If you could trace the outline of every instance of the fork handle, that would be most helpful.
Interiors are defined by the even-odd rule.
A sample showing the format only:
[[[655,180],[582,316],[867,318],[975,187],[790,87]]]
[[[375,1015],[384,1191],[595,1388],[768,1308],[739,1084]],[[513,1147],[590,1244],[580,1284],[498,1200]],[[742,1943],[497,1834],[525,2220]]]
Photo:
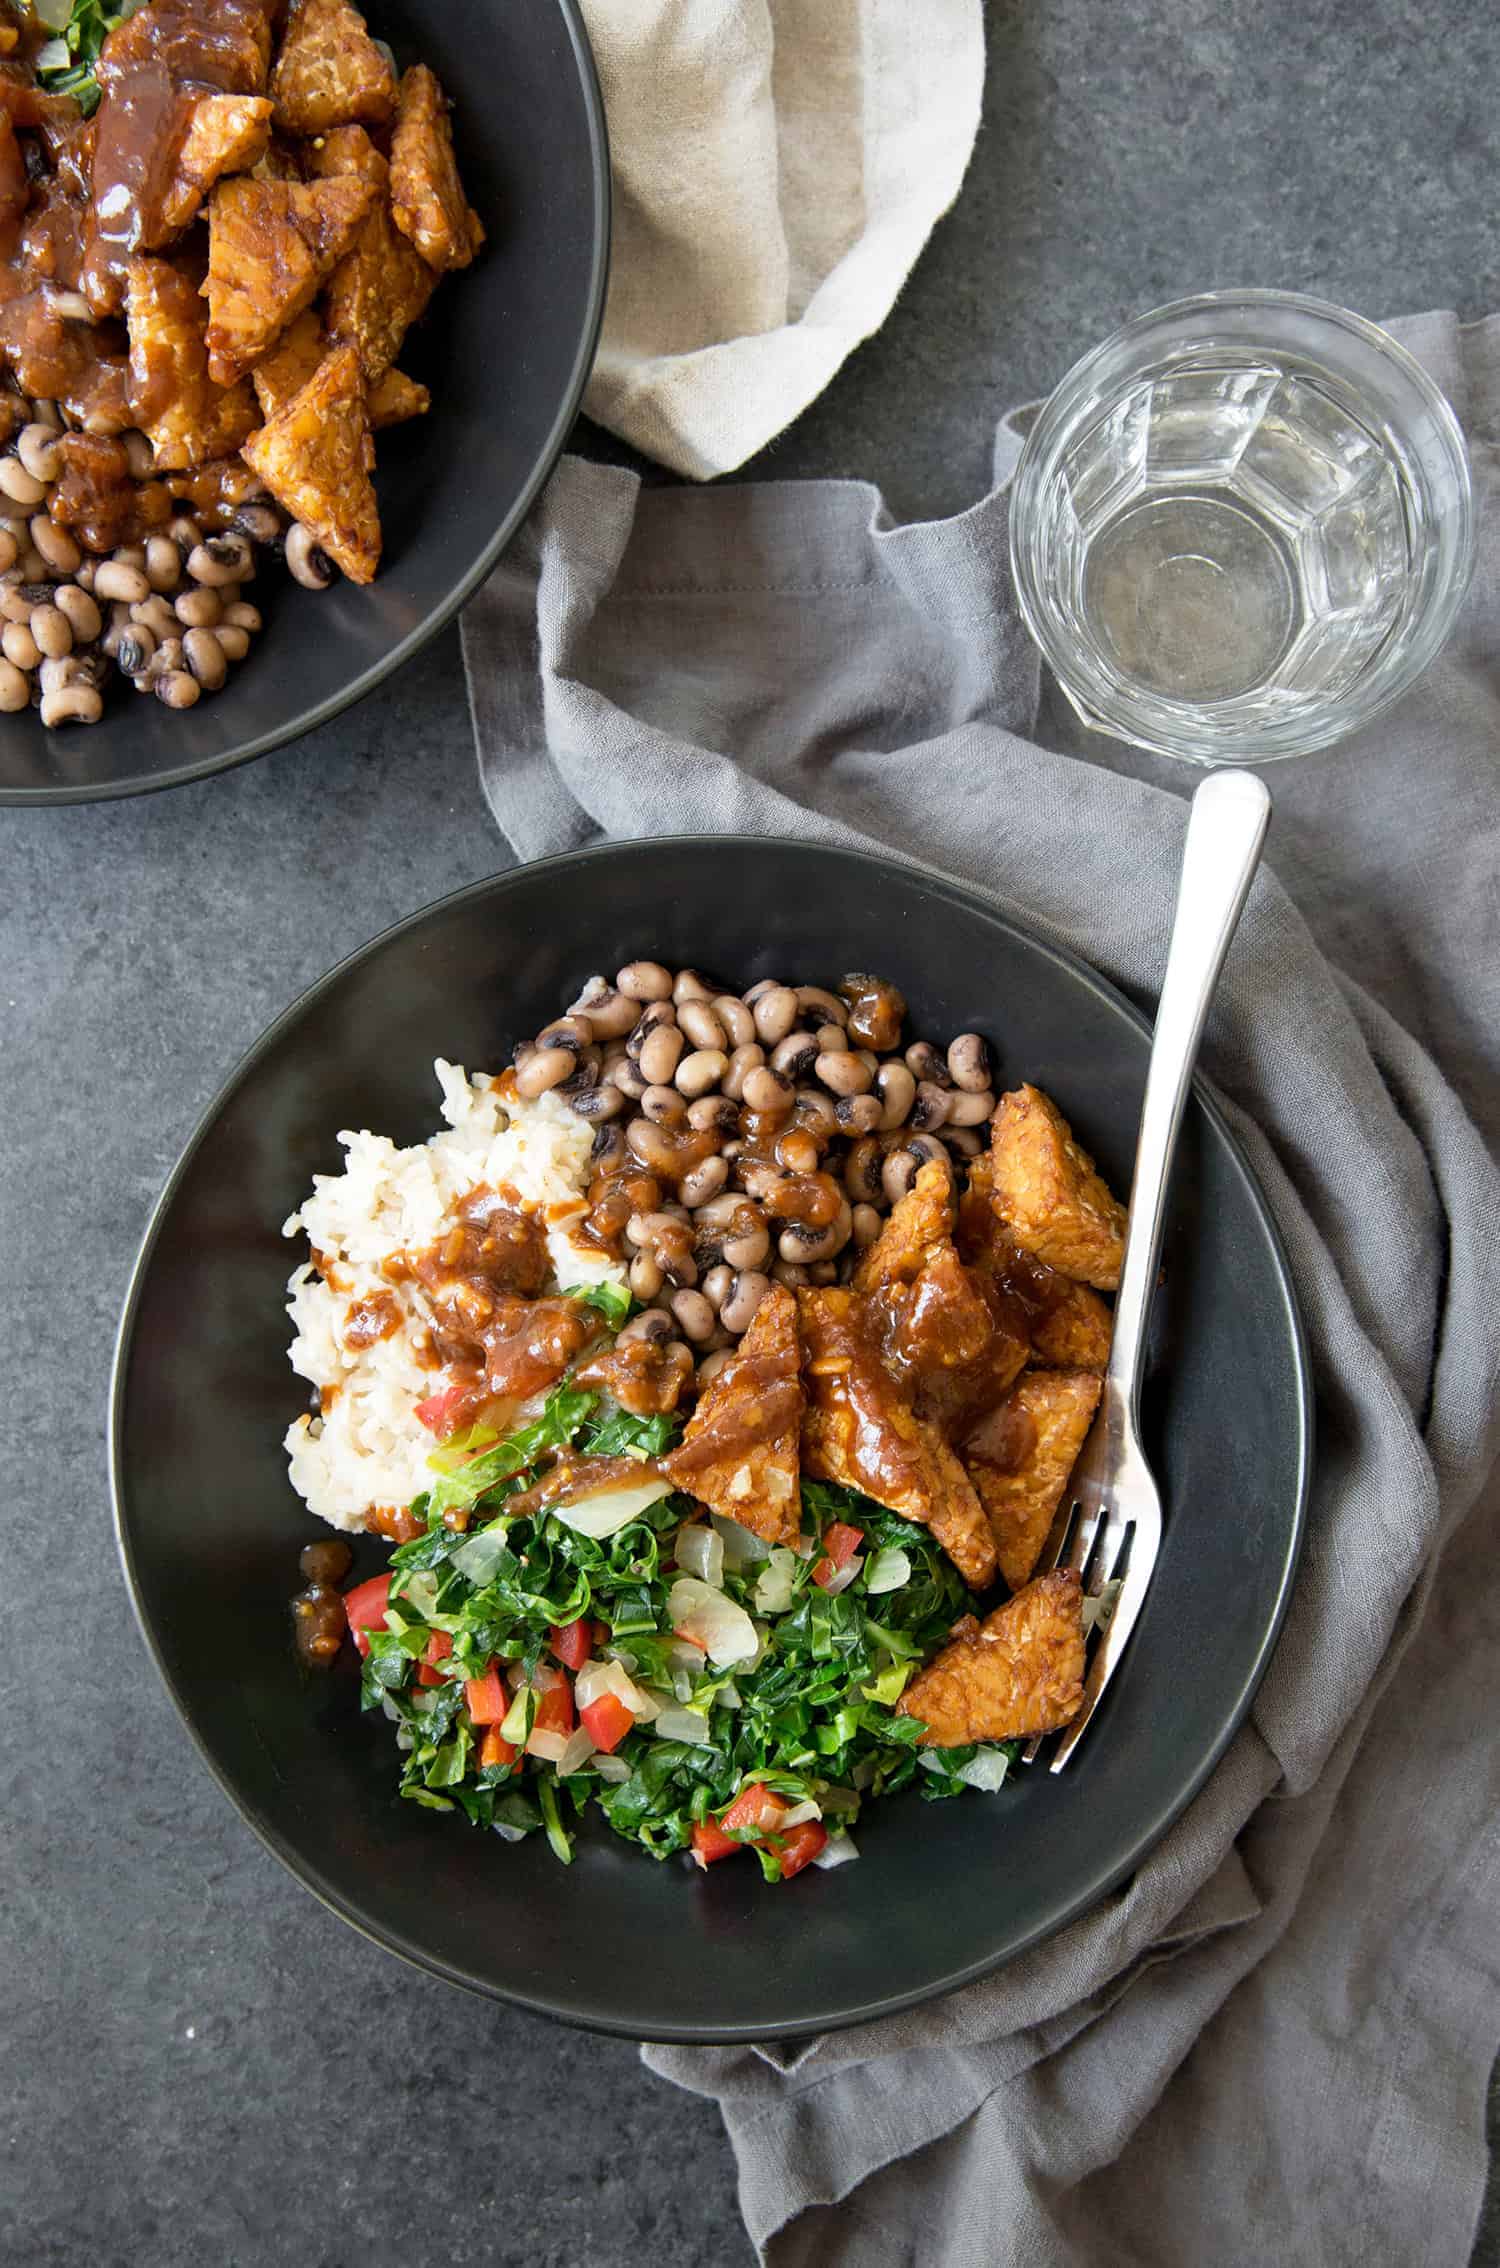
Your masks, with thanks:
[[[1262,779],[1244,770],[1213,772],[1198,788],[1191,802],[1177,901],[1147,1075],[1105,1393],[1117,1414],[1135,1416],[1144,1359],[1146,1328],[1158,1265],[1169,1174],[1208,1006],[1258,864],[1270,817],[1271,799]]]

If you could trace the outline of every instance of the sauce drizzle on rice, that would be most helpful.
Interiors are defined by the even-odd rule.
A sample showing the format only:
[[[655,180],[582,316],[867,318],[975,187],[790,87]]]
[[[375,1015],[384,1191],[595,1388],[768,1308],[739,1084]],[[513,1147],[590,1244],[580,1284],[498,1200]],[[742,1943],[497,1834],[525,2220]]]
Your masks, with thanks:
[[[593,1337],[598,1318],[575,1300],[536,1300],[532,1292],[609,1284],[624,1289],[624,1270],[611,1255],[575,1244],[568,1227],[584,1218],[593,1132],[556,1096],[521,1100],[511,1080],[474,1077],[441,1060],[435,1065],[447,1127],[422,1144],[403,1148],[367,1130],[341,1133],[343,1172],[315,1176],[312,1193],[286,1223],[283,1234],[307,1237],[313,1251],[288,1282],[293,1368],[313,1386],[321,1408],[298,1419],[285,1436],[292,1481],[313,1512],[340,1529],[387,1528],[390,1513],[429,1486],[433,1438],[416,1415],[439,1363],[475,1385],[476,1404],[497,1392],[523,1398],[547,1389]],[[517,1336],[515,1309],[525,1302],[530,1327]]]

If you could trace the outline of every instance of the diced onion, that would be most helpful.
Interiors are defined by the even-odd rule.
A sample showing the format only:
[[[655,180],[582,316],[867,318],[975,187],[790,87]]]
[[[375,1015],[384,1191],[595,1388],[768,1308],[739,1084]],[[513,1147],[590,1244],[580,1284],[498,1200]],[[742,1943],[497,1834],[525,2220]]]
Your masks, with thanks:
[[[767,1559],[771,1548],[762,1537],[732,1518],[716,1513],[711,1516],[712,1526],[723,1543],[725,1565],[734,1571]]]
[[[912,1570],[909,1556],[902,1546],[888,1546],[877,1552],[870,1562],[866,1582],[866,1591],[871,1594],[882,1594],[902,1588],[910,1579]]]
[[[631,1777],[631,1767],[623,1758],[600,1751],[589,1759],[589,1768],[605,1781],[620,1785]]]
[[[717,1705],[733,1710],[739,1709],[742,1705],[742,1698],[733,1680],[729,1678],[720,1686],[714,1697]]]
[[[705,1716],[697,1711],[677,1706],[662,1708],[654,1724],[653,1730],[657,1737],[703,1746],[713,1745],[713,1736]]]
[[[853,1790],[835,1786],[826,1788],[820,1800],[824,1816],[856,1812],[861,1804],[858,1794]]]
[[[567,1505],[553,1508],[552,1516],[571,1531],[599,1541],[613,1535],[671,1492],[671,1483],[665,1480],[654,1480],[631,1486],[602,1490]]]
[[[710,1527],[695,1522],[684,1524],[677,1532],[673,1549],[677,1563],[684,1574],[696,1578],[716,1590],[721,1585],[725,1562],[725,1549],[722,1537]]]
[[[856,1580],[864,1561],[856,1554],[846,1565],[836,1571],[822,1586],[829,1596],[837,1595],[848,1588]]]
[[[568,1737],[565,1745],[555,1761],[559,1774],[565,1776],[577,1771],[594,1754],[594,1742],[587,1730],[580,1726]]]
[[[814,1856],[812,1863],[816,1868],[829,1869],[857,1860],[860,1855],[852,1836],[845,1832],[840,1832],[831,1835],[821,1851]]]
[[[1005,1750],[998,1747],[987,1746],[979,1748],[974,1758],[958,1769],[957,1777],[967,1785],[988,1792],[996,1791],[1005,1781],[1009,1765],[1009,1758]]]
[[[581,1711],[606,1694],[611,1694],[637,1717],[655,1713],[655,1707],[616,1662],[589,1661],[577,1674],[574,1686],[575,1703]]]
[[[527,1830],[506,1822],[494,1821],[493,1826],[495,1832],[508,1843],[515,1843],[524,1839]]]
[[[526,1753],[557,1765],[576,1736],[548,1729],[533,1729],[526,1743]]]
[[[807,1821],[820,1820],[823,1815],[819,1804],[811,1800],[805,1800],[789,1808],[776,1823],[776,1833],[785,1832]]]
[[[51,38],[36,53],[35,64],[39,72],[58,71],[68,69],[74,60],[64,38]],[[71,5],[71,0],[65,0],[65,4]],[[42,1],[38,0],[38,13]]]
[[[771,1550],[767,1563],[757,1578],[753,1601],[758,1611],[769,1615],[784,1612],[791,1606],[794,1591],[794,1580],[797,1562],[795,1554],[785,1546]]]
[[[749,1614],[724,1593],[692,1577],[681,1577],[672,1586],[668,1600],[668,1611],[672,1626],[684,1637],[702,1643],[712,1664],[725,1668],[755,1658],[760,1641]]]

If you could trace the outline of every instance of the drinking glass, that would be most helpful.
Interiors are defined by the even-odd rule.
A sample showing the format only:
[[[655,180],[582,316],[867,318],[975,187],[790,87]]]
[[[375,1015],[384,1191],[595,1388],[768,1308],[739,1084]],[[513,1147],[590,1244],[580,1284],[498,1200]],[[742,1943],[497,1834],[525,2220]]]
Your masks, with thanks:
[[[1465,440],[1447,400],[1413,358],[1378,327],[1330,304],[1288,292],[1219,292],[1176,302],[1135,320],[1074,366],[1037,416],[1018,467],[1011,503],[1010,550],[1019,603],[1029,628],[1084,722],[1135,744],[1203,764],[1260,762],[1323,748],[1391,705],[1441,649],[1461,604],[1474,562],[1473,502]]]

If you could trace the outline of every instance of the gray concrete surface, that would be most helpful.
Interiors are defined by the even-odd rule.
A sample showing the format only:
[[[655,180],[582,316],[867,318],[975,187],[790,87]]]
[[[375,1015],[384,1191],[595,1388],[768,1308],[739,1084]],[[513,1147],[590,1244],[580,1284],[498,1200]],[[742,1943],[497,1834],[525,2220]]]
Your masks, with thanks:
[[[455,634],[445,635],[383,696],[311,739],[224,779],[145,802],[0,816],[0,1248],[4,1253],[7,1730],[0,1770],[0,2263],[28,2268],[348,2268],[374,2257],[423,2268],[458,2259],[596,2268],[749,2260],[733,2209],[733,2168],[713,2112],[643,2077],[630,2050],[497,2010],[407,1970],[325,1915],[240,1826],[196,1762],[138,1643],[112,1557],[104,1469],[104,1391],[113,1322],[145,1212],[198,1110],[263,1023],[337,956],[431,897],[507,863],[476,789]],[[1006,0],[993,8],[985,126],[968,183],[886,326],[755,471],[872,477],[907,516],[958,509],[984,485],[991,424],[1126,313],[1191,288],[1246,280],[1321,290],[1373,315],[1446,303],[1471,316],[1500,306],[1500,234],[1495,225],[1500,17],[1461,0]],[[1492,2217],[1477,2258],[1500,2263],[1500,2224]]]

